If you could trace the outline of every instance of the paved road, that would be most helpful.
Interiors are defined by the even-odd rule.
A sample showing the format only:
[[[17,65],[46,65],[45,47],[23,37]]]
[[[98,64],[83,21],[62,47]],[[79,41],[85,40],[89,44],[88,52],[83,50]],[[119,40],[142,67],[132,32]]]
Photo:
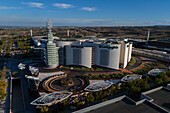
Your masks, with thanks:
[[[12,83],[12,87],[13,85],[12,90],[12,112],[15,113],[24,113],[24,105],[22,95],[21,88],[21,84],[20,79],[18,80],[13,80]]]
[[[25,105],[24,104],[25,110],[25,112],[30,113],[36,113],[36,109],[34,105],[33,107],[30,103],[34,100],[29,96],[28,88],[30,88],[30,84],[33,85],[32,83],[28,83],[25,78],[25,75],[28,74],[28,69],[24,70],[23,70],[18,73],[20,73],[21,83],[23,94],[24,103]]]

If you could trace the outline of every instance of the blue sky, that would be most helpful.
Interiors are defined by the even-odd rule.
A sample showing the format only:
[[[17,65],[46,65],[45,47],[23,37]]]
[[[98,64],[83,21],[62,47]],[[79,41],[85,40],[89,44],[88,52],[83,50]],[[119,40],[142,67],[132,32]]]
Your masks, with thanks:
[[[46,21],[50,19],[55,26],[129,26],[162,25],[170,25],[170,0],[0,0],[0,25],[15,26],[15,25],[26,26],[44,26]]]

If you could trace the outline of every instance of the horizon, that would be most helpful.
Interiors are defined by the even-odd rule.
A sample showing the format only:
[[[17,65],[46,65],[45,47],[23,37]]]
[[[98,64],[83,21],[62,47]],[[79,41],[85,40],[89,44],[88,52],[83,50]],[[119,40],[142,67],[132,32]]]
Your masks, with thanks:
[[[121,26],[77,26],[79,25],[75,26],[56,26],[52,25],[53,28],[63,28],[61,27],[66,28],[73,28],[71,27],[80,28],[86,28],[87,27],[91,28],[96,27],[107,27],[105,28],[109,27],[107,28],[111,27],[109,28],[114,27],[170,27],[170,25],[148,25],[150,26],[146,25],[136,25],[138,26],[133,25],[129,26],[131,25],[123,26],[119,25]],[[0,24],[0,28],[46,28],[46,25],[38,26],[18,26],[20,25],[16,26],[10,26],[6,25],[2,26]]]

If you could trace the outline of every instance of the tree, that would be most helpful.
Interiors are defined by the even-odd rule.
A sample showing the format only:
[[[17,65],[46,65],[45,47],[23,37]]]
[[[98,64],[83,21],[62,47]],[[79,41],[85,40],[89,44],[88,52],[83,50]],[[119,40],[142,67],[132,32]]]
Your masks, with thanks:
[[[170,77],[170,70],[169,70],[167,71],[166,72],[167,76]]]
[[[5,81],[1,80],[0,81],[0,87],[4,88],[5,90],[8,85]]]
[[[76,106],[78,109],[82,108],[84,104],[83,102],[78,102]]]
[[[18,73],[19,72],[13,72],[12,75],[16,77]]]
[[[159,85],[163,83],[162,79],[160,78],[156,78],[154,82],[156,85]]]
[[[105,98],[101,100],[103,101],[101,102],[108,101],[108,100],[109,99]]]
[[[87,101],[88,103],[93,102],[95,98],[94,97],[91,92],[87,97]]]
[[[113,84],[110,88],[112,94],[116,93],[117,91],[115,86]]]
[[[2,101],[7,95],[7,93],[6,93],[4,88],[2,87],[0,87],[0,101]]]
[[[96,95],[95,94],[96,100],[102,99],[101,98],[101,96],[103,92],[102,91],[101,89],[100,91],[99,91],[95,93]]]
[[[1,74],[1,80],[4,80],[7,75],[6,74],[7,70],[5,66],[4,66],[2,71]]]
[[[43,106],[40,111],[42,113],[50,113],[51,112],[47,106]]]
[[[141,79],[139,80],[138,81],[138,86],[140,87],[142,91],[144,91],[150,88],[150,87],[147,80]]]
[[[161,78],[162,80],[162,81],[166,83],[169,82],[170,82],[170,78],[165,74],[164,75],[163,74]]]

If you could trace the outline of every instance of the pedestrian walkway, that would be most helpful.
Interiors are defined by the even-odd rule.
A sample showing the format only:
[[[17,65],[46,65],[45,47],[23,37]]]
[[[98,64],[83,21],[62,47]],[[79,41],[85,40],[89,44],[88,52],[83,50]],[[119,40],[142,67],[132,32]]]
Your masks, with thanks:
[[[120,70],[126,73],[132,74],[132,72],[126,69],[119,68],[119,70]]]
[[[142,68],[146,63],[147,62],[142,62],[142,64],[138,67],[132,69],[129,71],[134,71]]]

